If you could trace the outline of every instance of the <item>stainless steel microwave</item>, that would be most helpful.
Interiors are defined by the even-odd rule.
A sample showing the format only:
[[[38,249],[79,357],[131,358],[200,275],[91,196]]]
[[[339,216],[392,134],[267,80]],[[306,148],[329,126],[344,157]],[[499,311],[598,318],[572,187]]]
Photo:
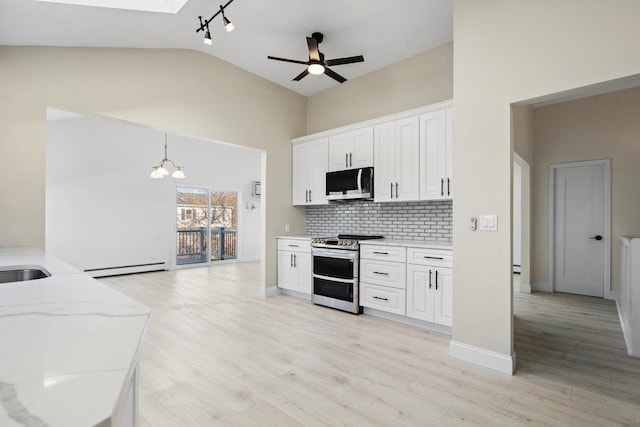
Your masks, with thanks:
[[[372,199],[374,196],[374,190],[373,186],[374,182],[373,167],[360,168],[331,172],[326,173],[326,195],[328,200],[333,201],[340,201],[364,199]]]

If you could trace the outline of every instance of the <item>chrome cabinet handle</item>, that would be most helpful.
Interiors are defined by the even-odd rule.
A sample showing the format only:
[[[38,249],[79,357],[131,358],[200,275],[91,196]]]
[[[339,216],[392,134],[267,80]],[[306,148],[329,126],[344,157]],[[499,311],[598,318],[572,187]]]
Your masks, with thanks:
[[[290,244],[287,246],[292,247],[300,247],[297,245]]]
[[[348,153],[345,153],[345,167],[349,167],[348,158]]]
[[[435,274],[435,289],[438,290],[438,272],[436,269]]]
[[[398,184],[396,181],[395,186],[396,200],[398,197]]]
[[[441,196],[445,195],[444,194],[444,190],[443,187],[444,183],[444,179],[441,179]]]
[[[352,166],[352,153],[349,153],[349,166]]]
[[[293,267],[293,254],[290,254],[290,267]]]
[[[389,255],[389,253],[387,252],[382,252],[374,251],[371,253],[376,254],[385,255]]]
[[[390,273],[383,272],[373,271],[374,274],[383,275],[388,276],[389,274]]]
[[[393,183],[390,183],[390,198],[393,199]]]
[[[432,287],[432,270],[429,270],[429,289],[433,288]]]
[[[309,202],[313,201],[312,200],[312,196],[311,198],[312,192],[312,190],[308,190],[309,198]]]
[[[297,255],[294,254],[293,257],[293,266],[294,268],[297,267]],[[436,276],[436,290],[437,288],[437,274]]]
[[[305,193],[305,203],[308,203],[308,190],[306,190]]]
[[[441,257],[425,256],[422,258],[428,259],[443,260],[443,258]]]
[[[373,296],[374,300],[375,299],[381,300],[388,301],[388,298],[379,297],[377,296]]]
[[[450,178],[447,178],[447,194],[449,197],[450,193]]]

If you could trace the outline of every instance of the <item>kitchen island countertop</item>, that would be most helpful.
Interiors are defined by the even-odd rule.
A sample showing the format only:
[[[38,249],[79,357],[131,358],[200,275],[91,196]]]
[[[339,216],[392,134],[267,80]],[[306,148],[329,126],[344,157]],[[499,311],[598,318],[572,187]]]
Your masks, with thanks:
[[[40,249],[28,248],[0,249],[0,268],[11,266],[40,266],[52,273],[50,277],[27,281],[0,284],[0,426],[38,425],[63,426],[115,425],[119,423],[136,377],[138,355],[151,313],[149,309],[126,296],[104,285]]]

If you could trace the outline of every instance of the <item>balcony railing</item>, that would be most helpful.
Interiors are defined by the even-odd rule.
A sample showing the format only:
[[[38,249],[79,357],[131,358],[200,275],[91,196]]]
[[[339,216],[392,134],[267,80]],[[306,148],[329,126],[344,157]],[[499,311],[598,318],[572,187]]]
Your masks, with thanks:
[[[205,227],[197,227],[199,228],[177,229],[177,264],[182,265],[207,262],[207,231]],[[237,234],[236,230],[228,230],[223,227],[211,229],[211,261],[230,259],[235,259],[237,256]]]

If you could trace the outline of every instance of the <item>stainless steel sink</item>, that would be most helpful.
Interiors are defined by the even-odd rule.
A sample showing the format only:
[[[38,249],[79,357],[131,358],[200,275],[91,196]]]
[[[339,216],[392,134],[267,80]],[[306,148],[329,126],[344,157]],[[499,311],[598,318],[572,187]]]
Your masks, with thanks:
[[[39,266],[8,266],[6,267],[0,267],[0,284],[5,283],[28,281],[50,277],[51,275],[47,270]]]

